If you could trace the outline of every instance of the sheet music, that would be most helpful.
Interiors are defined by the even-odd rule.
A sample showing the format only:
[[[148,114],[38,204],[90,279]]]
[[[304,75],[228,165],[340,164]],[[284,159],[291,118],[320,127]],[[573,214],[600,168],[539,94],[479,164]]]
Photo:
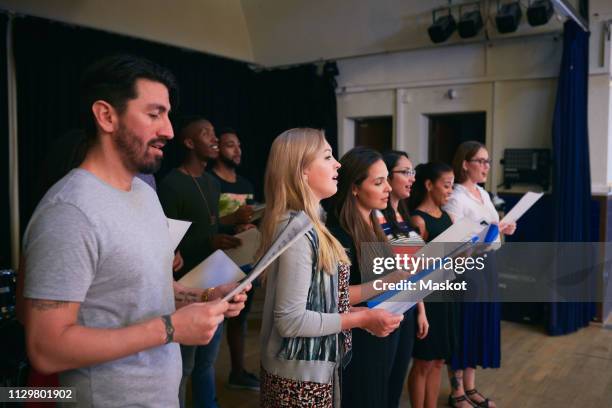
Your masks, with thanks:
[[[379,303],[372,307],[373,308],[383,309],[395,314],[403,314],[434,291],[431,289],[420,289],[418,290],[407,290],[399,291],[394,295],[384,301]],[[434,271],[427,273],[426,277],[434,282],[443,282],[446,280],[455,280],[455,275],[453,271],[438,269]],[[415,282],[421,279],[417,274],[416,276],[408,280]]]
[[[446,243],[457,243],[471,241],[473,237],[478,235],[487,226],[464,217],[454,223],[448,228],[429,243],[441,242]]]
[[[257,228],[251,228],[234,236],[241,240],[241,245],[235,248],[226,249],[225,252],[238,266],[253,263],[256,252],[259,247],[261,240],[261,234]]]
[[[515,222],[526,212],[542,197],[544,193],[527,192],[519,201],[505,216],[499,223],[504,223]]]
[[[199,288],[208,288],[239,281],[246,276],[238,266],[221,250],[217,250],[195,267],[179,280],[180,283],[188,287]]]
[[[312,228],[312,224],[310,220],[302,210],[293,216],[285,227],[280,233],[269,249],[256,264],[253,269],[242,283],[229,294],[225,296],[223,300],[228,301],[237,294],[243,291],[245,287],[261,274],[270,264],[288,248]]]
[[[477,222],[464,218],[454,224],[414,254],[413,257],[438,258],[443,259],[455,256],[463,250],[465,246],[477,241],[479,236],[488,229],[488,225]],[[396,314],[402,314],[407,311],[420,301],[433,292],[433,290],[419,290],[404,290],[393,292],[384,292],[379,299],[375,298],[366,303],[372,308],[380,308]],[[453,271],[442,269],[437,269],[432,271],[421,271],[407,279],[413,283],[426,278],[434,282],[442,282],[456,279]]]
[[[266,205],[264,204],[257,204],[252,206],[253,208],[253,214],[251,218],[251,221],[255,221],[261,218],[265,209]]]
[[[170,232],[170,236],[172,245],[172,250],[175,251],[184,236],[192,223],[188,221],[179,220],[167,218],[167,220]]]

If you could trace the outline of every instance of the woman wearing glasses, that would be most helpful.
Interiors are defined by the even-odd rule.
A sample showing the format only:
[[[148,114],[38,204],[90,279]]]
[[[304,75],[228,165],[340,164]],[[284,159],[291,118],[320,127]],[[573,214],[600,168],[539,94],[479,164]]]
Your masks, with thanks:
[[[376,210],[376,215],[385,234],[392,245],[401,247],[403,253],[413,254],[426,244],[410,223],[408,208],[406,200],[410,195],[411,188],[415,180],[415,171],[407,153],[403,151],[389,151],[383,154],[383,160],[389,172],[388,181],[392,189],[386,208],[382,211]],[[417,311],[413,308],[404,313],[404,318],[398,330],[396,350],[392,365],[389,383],[388,402],[388,407],[398,407],[412,354],[415,338],[424,339],[427,335],[429,326],[423,302],[419,302],[416,307]]]
[[[478,392],[475,383],[475,370],[478,365],[484,368],[499,368],[501,358],[500,333],[500,304],[493,302],[462,302],[461,307],[461,334],[459,351],[452,357],[449,372],[449,377],[452,389],[448,405],[459,407],[473,407],[494,408],[496,404]],[[516,223],[499,224],[499,216],[487,192],[479,185],[486,181],[491,165],[488,152],[484,145],[475,141],[466,141],[459,146],[453,160],[453,168],[455,176],[455,183],[451,197],[443,208],[456,220],[466,217],[477,222],[484,220],[490,224],[498,224],[500,233],[509,235],[515,232]],[[488,256],[487,268],[492,268],[492,256]],[[487,269],[480,273],[487,274]]]

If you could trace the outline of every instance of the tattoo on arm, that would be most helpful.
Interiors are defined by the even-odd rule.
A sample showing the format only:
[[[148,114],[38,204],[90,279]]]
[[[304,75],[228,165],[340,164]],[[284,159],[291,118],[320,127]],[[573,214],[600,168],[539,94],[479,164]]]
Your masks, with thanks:
[[[32,299],[32,307],[36,310],[41,311],[45,311],[68,307],[68,301],[45,300],[39,299]]]
[[[184,304],[182,303],[187,304],[194,303],[200,301],[200,296],[196,293],[188,291],[182,290],[181,291],[175,292],[175,302],[177,303]]]

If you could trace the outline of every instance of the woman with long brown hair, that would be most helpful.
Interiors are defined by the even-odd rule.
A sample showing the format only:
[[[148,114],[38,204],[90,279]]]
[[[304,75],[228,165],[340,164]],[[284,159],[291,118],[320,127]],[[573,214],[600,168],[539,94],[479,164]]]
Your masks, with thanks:
[[[347,152],[340,160],[342,166],[339,170],[337,194],[333,197],[328,215],[327,224],[330,230],[345,248],[351,261],[350,277],[351,289],[351,298],[359,297],[364,301],[373,295],[367,291],[372,285],[370,271],[362,262],[362,249],[371,243],[384,248],[387,243],[387,238],[377,220],[375,211],[386,208],[391,188],[387,180],[388,172],[381,155],[377,151],[363,147],[357,147]],[[353,350],[351,363],[342,371],[342,404],[347,407],[388,407],[390,375],[397,344],[398,330],[385,338],[378,338],[365,330],[355,329],[353,333]]]
[[[336,193],[339,163],[335,159],[322,131],[307,128],[288,130],[277,137],[272,144],[265,175],[265,196],[267,205],[261,225],[262,239],[259,257],[270,247],[275,237],[297,211],[303,211],[310,219],[314,227],[283,253],[266,271],[264,277],[266,292],[261,333],[261,407],[330,407],[339,405],[339,389],[338,368],[350,360],[351,328],[359,327],[384,337],[397,328],[402,318],[382,310],[350,309],[349,290],[349,261],[342,246],[331,234],[321,220],[320,201]]]
[[[389,173],[388,180],[392,189],[387,206],[383,211],[376,211],[379,222],[390,243],[402,253],[412,255],[426,244],[411,224],[407,201],[410,196],[416,173],[411,160],[405,151],[392,150],[383,153],[383,159]],[[415,340],[426,338],[429,328],[429,324],[426,313],[424,302],[419,302],[416,306],[404,313],[404,318],[398,330],[396,353],[394,357],[390,377],[388,407],[398,407],[410,363]]]

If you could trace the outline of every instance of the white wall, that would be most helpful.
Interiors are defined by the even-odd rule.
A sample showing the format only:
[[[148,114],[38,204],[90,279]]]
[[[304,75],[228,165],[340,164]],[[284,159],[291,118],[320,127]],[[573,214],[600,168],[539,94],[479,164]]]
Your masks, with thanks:
[[[324,59],[335,59],[408,50],[434,46],[427,35],[427,28],[432,22],[432,9],[449,4],[447,0],[254,0],[242,0],[256,60],[266,66],[283,65],[314,61]],[[500,37],[494,26],[494,18],[497,12],[495,0],[482,0],[482,14],[487,23],[490,38]],[[540,27],[530,27],[524,16],[519,29],[519,35],[559,30],[561,26],[557,20]],[[458,5],[474,0],[454,0],[453,5],[454,16],[458,20]],[[446,44],[467,42],[454,33]],[[474,40],[483,40],[485,36],[483,30]]]
[[[528,80],[498,81],[494,82],[494,108],[493,127],[492,154],[495,159],[503,157],[503,149],[508,148],[552,148],[552,125],[557,83],[556,79],[526,79]],[[496,163],[491,177],[495,185],[501,184],[503,180],[503,167]],[[520,191],[519,185],[513,190]]]
[[[420,100],[413,96],[414,104],[423,112],[430,107],[432,98],[438,93],[440,110],[451,106],[457,112],[469,111],[469,105],[490,106],[487,123],[492,122],[492,129],[487,128],[487,144],[495,160],[489,187],[493,190],[502,180],[502,168],[499,162],[505,148],[550,148],[552,144],[552,122],[556,92],[556,85],[562,53],[562,35],[553,33],[519,38],[497,39],[487,43],[456,45],[339,60],[338,115],[340,148],[351,146],[353,135],[348,127],[343,105],[349,94],[362,93],[361,100],[367,100],[369,92],[395,92],[397,108],[393,115],[396,123],[396,146],[417,154],[418,158],[426,158],[422,130],[424,125],[399,108],[405,95],[419,95]],[[612,95],[610,84],[610,44],[602,34],[604,21],[612,17],[612,1],[594,0],[591,4],[590,74],[589,83],[589,142],[593,194],[607,194],[612,186]],[[440,90],[462,87],[464,93],[473,94],[476,100],[464,101],[443,99]],[[477,90],[484,84],[491,87],[491,95]],[[352,111],[361,110],[353,105]]]
[[[254,60],[248,31],[240,0],[123,0],[0,0],[0,8],[20,13],[103,30],[217,55],[250,62]]]
[[[389,55],[362,57],[338,61],[339,71],[338,113],[340,149],[342,154],[352,146],[354,135],[351,127],[352,119],[367,116],[371,105],[375,107],[378,115],[383,104],[388,115],[394,116],[396,125],[395,146],[409,152],[418,162],[427,160],[428,130],[427,114],[439,113],[484,111],[487,115],[486,140],[494,160],[489,187],[494,192],[502,180],[502,169],[499,163],[505,148],[550,148],[552,121],[556,84],[562,50],[562,45],[558,35],[549,34],[535,37],[517,38],[486,44],[478,44],[402,52]],[[393,103],[372,103],[373,95],[394,95],[396,109],[392,110]],[[451,100],[446,96],[449,89],[456,90],[457,97]]]
[[[612,148],[610,126],[610,119],[611,115],[610,106],[610,75],[605,73],[601,74],[590,75],[589,80],[588,118],[589,126],[589,143],[591,170],[592,188],[594,192],[607,192],[612,182]]]
[[[353,118],[361,118],[381,116],[393,116],[395,111],[395,92],[391,91],[376,91],[365,93],[349,93],[338,96],[337,113],[339,120],[338,122],[339,134],[347,134],[354,135],[355,131],[355,124]],[[350,138],[339,138],[339,151],[337,157],[353,147],[354,140]]]

